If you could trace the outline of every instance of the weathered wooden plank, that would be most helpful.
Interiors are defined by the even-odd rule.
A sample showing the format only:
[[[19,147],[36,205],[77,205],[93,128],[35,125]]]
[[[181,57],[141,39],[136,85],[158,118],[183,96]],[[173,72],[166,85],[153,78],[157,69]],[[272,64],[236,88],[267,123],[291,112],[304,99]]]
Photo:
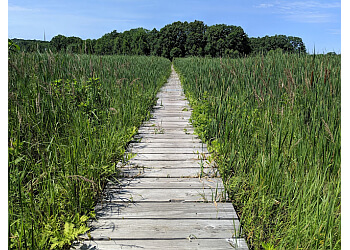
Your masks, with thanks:
[[[162,94],[161,94],[157,96],[158,100],[164,98],[170,99],[179,98],[179,101],[187,101],[185,96],[180,93],[164,93]]]
[[[181,92],[182,91],[182,87],[181,89],[178,85],[169,86],[171,85],[165,85],[165,86],[161,88],[162,92],[170,92],[177,91]]]
[[[191,127],[192,125],[189,120],[190,118],[191,117],[181,116],[176,117],[174,116],[158,116],[160,117],[155,117],[149,118],[151,119],[143,124],[143,125],[148,126],[148,124],[152,124],[156,123],[157,125],[161,125],[161,123],[166,122],[179,122],[188,123]]]
[[[75,243],[76,249],[98,249],[102,250],[119,249],[136,249],[173,250],[185,249],[218,250],[230,249],[241,250],[247,250],[248,246],[243,238],[233,239],[227,239],[223,238],[215,239],[197,239],[193,237],[189,237],[186,239],[173,239],[163,240],[155,239],[147,240],[143,239],[139,240],[112,240],[104,241],[88,240],[84,242],[79,244]]]
[[[187,102],[186,97],[181,93],[175,93],[171,92],[173,93],[164,93],[156,97],[159,99],[157,100],[165,98],[166,99],[180,98],[179,99],[179,101],[186,102]]]
[[[181,93],[163,93],[157,96],[158,99],[165,98],[179,98],[183,99],[186,97]]]
[[[192,125],[189,122],[189,121],[182,119],[184,120],[170,121],[165,121],[158,119],[160,120],[152,120],[143,124],[140,128],[149,127],[172,127],[181,129],[181,127],[190,127],[193,129]]]
[[[178,111],[180,111],[185,108],[189,109],[187,110],[192,110],[188,103],[184,102],[180,103],[179,101],[177,102],[173,101],[175,102],[164,102],[163,104],[163,102],[156,106],[155,107],[165,108],[164,109],[164,110],[173,109],[178,109]]]
[[[215,168],[214,165],[206,161],[196,160],[191,160],[181,161],[183,160],[177,161],[160,161],[162,160],[156,161],[145,161],[134,159],[130,159],[124,167],[125,168],[145,167],[154,168],[156,169],[159,168],[180,169],[183,168],[195,168],[199,169],[204,168],[204,169],[211,168]]]
[[[179,104],[181,105],[186,104],[184,105],[189,105],[189,102],[188,101],[183,99],[183,96],[181,99],[181,96],[177,96],[179,97],[160,97],[157,101],[157,105],[175,104]]]
[[[155,134],[143,133],[139,133],[136,135],[135,136],[136,140],[138,138],[148,138],[157,139],[155,138],[162,139],[197,139],[199,138],[195,135],[191,135],[185,134],[183,131],[183,134],[172,134],[168,133],[164,134]]]
[[[162,148],[177,149],[184,148],[187,150],[192,150],[195,152],[199,151],[200,152],[204,151],[205,152],[209,151],[208,150],[206,145],[202,143],[184,142],[185,143],[178,142],[174,142],[170,143],[166,142],[152,142],[144,143],[146,142],[142,142],[138,143],[133,143],[129,145],[130,149],[140,149],[144,148],[145,149],[158,148]]]
[[[162,104],[158,106],[154,106],[154,109],[158,109],[163,110],[161,109],[168,111],[174,110],[175,111],[180,111],[184,109],[192,110],[190,106],[189,105],[185,103],[181,104],[177,103],[168,103],[166,104]]]
[[[183,105],[180,105],[176,107],[169,107],[165,108],[164,106],[154,106],[153,108],[153,112],[156,112],[160,114],[165,114],[178,112],[179,114],[177,115],[186,114],[191,114],[191,110],[193,110],[187,105],[181,106]]]
[[[147,133],[149,130],[151,134],[154,131],[152,130],[157,129],[157,134],[164,134],[164,130],[163,132],[158,129],[162,128],[171,132],[176,133],[180,132],[182,133],[187,132],[183,130],[185,129],[191,133],[195,132],[194,131],[194,128],[187,122],[183,122],[182,124],[178,123],[171,124],[171,122],[166,124],[161,124],[164,123],[160,121],[156,123],[152,122],[154,123],[145,124],[145,125],[138,128],[139,133],[146,133],[144,132],[139,132],[142,130],[147,130]]]
[[[189,135],[194,133],[194,129],[188,124],[184,123],[183,125],[176,125],[178,124],[170,125],[160,125],[162,124],[152,125],[153,124],[143,126],[138,129],[138,132],[141,133],[148,133],[165,134],[172,133],[177,134],[181,133],[182,134],[187,134]]]
[[[169,111],[173,110],[176,111],[180,111],[185,108],[189,110],[193,110],[188,104],[184,103],[172,103],[174,104],[169,104],[165,106],[166,105],[159,105],[153,106],[153,110],[164,110]]]
[[[184,100],[184,97],[180,96],[172,97],[168,96],[170,97],[159,97],[157,101],[157,105],[162,105],[166,106],[169,102],[171,104],[175,103],[179,103],[189,105],[189,104],[188,100]]]
[[[185,105],[175,106],[171,106],[167,105],[169,106],[160,106],[154,107],[153,112],[158,113],[161,115],[169,114],[177,112],[180,113],[177,115],[186,115],[186,116],[190,115],[192,110],[189,106]]]
[[[175,98],[179,96],[180,98],[181,96],[181,100],[187,100],[184,94],[182,93],[164,93],[160,92],[157,94],[157,98],[167,97],[170,98]]]
[[[192,236],[194,238],[230,238],[235,236],[239,236],[240,232],[239,220],[231,220],[185,219],[100,219],[91,223],[93,235],[91,232],[92,238],[96,240],[105,240],[112,239],[112,240],[125,239],[185,239]],[[86,239],[90,238],[86,235]]]
[[[156,121],[158,122],[165,121],[163,122],[172,121],[185,121],[189,122],[190,116],[184,116],[186,115],[179,116],[181,115],[175,116],[168,116],[160,115],[153,113],[153,116],[146,122],[152,122]]]
[[[187,100],[184,94],[182,93],[163,93],[159,92],[157,95],[157,98],[167,97],[170,98],[174,98],[178,96],[183,98],[180,100]]]
[[[149,120],[142,125],[143,126],[152,126],[152,124],[161,125],[164,123],[176,122],[187,123],[186,126],[188,123],[191,127],[192,125],[189,120],[190,117],[184,117],[186,116],[178,117],[170,117],[164,116],[162,117],[154,117]]]
[[[190,117],[191,115],[191,110],[180,110],[173,111],[162,109],[156,109],[151,112],[151,115],[156,115],[160,117]]]
[[[99,204],[96,208],[96,214],[99,218],[122,219],[150,219],[154,218],[163,219],[180,219],[189,218],[196,219],[194,218],[203,219],[226,219],[233,220],[238,218],[231,203],[184,203],[178,202],[156,203],[125,203],[107,202],[109,203]]]
[[[168,153],[164,154],[160,153],[139,153],[132,159],[134,160],[151,161],[155,160],[156,161],[178,161],[195,160],[206,159],[206,155],[207,157],[209,155],[204,153],[196,154],[192,153],[188,154]]]
[[[210,177],[219,177],[219,172],[215,169],[210,168],[206,168],[201,171],[201,169],[197,168],[168,168],[170,169],[164,168],[131,168],[129,169],[123,168],[121,174],[125,177],[134,177],[157,178],[193,178],[209,176]]]
[[[175,112],[163,112],[151,113],[151,119],[168,119],[166,118],[173,119],[175,118],[180,119],[190,119],[191,115],[190,112],[185,111],[181,111],[181,113],[179,114],[175,114]]]
[[[190,147],[186,147],[188,148],[182,147],[179,143],[179,147],[171,147],[173,148],[165,147],[143,147],[145,148],[139,147],[131,147],[127,150],[130,152],[140,154],[193,154],[197,155],[203,153],[208,154],[208,150],[206,148],[202,148],[196,147],[198,148]]]
[[[185,126],[177,128],[171,127],[172,128],[161,126],[155,126],[153,127],[142,127],[138,129],[138,133],[141,134],[147,133],[148,134],[159,134],[178,135],[193,135],[194,131],[194,129],[189,127],[185,127]]]
[[[179,202],[224,202],[227,200],[227,196],[224,190],[218,189],[181,189],[175,188],[173,189],[169,188],[165,190],[160,188],[152,189],[148,188],[146,189],[110,189],[106,191],[107,199],[108,201],[117,202],[170,202],[174,201]]]
[[[134,177],[159,178],[157,177],[166,178],[189,178],[187,177],[195,178],[200,176],[200,170],[196,168],[192,168],[170,169],[163,169],[165,168],[158,169],[154,168],[150,169],[144,168],[140,168],[136,169],[123,169],[121,174],[125,177]]]
[[[154,136],[150,138],[141,137],[139,136],[135,136],[135,141],[132,143],[168,143],[169,145],[181,143],[181,142],[186,143],[193,143],[198,145],[202,145],[203,144],[201,140],[198,138],[193,136],[191,137],[185,136],[187,137],[179,138],[175,137],[167,138],[162,138]]]
[[[170,189],[168,188],[174,189],[178,188],[179,189],[211,189],[215,190],[216,189],[220,189],[220,191],[224,191],[224,187],[221,178],[126,178],[119,182],[115,184],[110,182],[107,186],[108,189],[114,189],[125,188],[129,189],[138,188],[157,188]]]

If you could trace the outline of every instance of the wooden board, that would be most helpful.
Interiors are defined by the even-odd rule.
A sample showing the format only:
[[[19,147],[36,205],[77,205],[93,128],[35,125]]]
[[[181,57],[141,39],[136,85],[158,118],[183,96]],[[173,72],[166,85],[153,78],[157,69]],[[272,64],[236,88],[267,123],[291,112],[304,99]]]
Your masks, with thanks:
[[[196,219],[194,218],[203,219],[216,219],[221,220],[225,219],[229,220],[238,219],[237,215],[235,212],[231,203],[183,203],[179,202],[155,203],[122,203],[111,202],[107,203],[101,204],[96,208],[96,214],[99,218],[122,219],[150,219],[154,218],[163,219],[180,219],[189,218]]]
[[[219,178],[126,178],[117,183],[109,183],[107,186],[108,189],[118,189],[122,188],[129,189],[137,189],[141,188],[145,189],[149,188],[174,189],[178,188],[179,189],[216,189],[225,190],[221,179]]]
[[[190,106],[184,103],[183,104],[177,103],[173,103],[175,104],[168,104],[167,106],[163,105],[155,106],[154,105],[153,110],[163,110],[167,112],[171,111],[176,112],[182,111],[183,109],[192,110]]]
[[[150,161],[146,162],[141,160],[139,160],[132,159],[127,162],[127,164],[122,166],[121,170],[125,169],[138,167],[143,168],[165,169],[176,169],[178,170],[184,168],[194,168],[199,170],[203,167],[204,169],[213,168],[213,166],[207,162],[202,162],[199,160],[176,161]]]
[[[189,189],[167,188],[165,193],[165,189],[156,188],[152,189],[148,188],[146,189],[111,189],[106,191],[107,195],[107,200],[114,202],[154,202],[191,202],[226,202],[227,198],[225,190],[217,189]]]
[[[172,127],[154,126],[155,127],[152,126],[148,127],[142,127],[138,129],[138,133],[140,134],[149,133],[153,135],[163,134],[170,135],[190,135],[190,136],[194,133],[194,129],[189,127]]]
[[[208,154],[208,152],[206,148],[182,147],[177,147],[173,148],[167,147],[161,147],[157,146],[159,147],[130,147],[128,151],[129,152],[144,154],[192,154],[196,155],[204,153],[204,154]]]
[[[129,148],[132,150],[135,149],[152,149],[156,148],[161,149],[168,149],[179,150],[183,148],[187,150],[192,150],[195,152],[199,151],[200,152],[205,151],[203,152],[207,152],[207,147],[205,144],[199,143],[191,143],[193,142],[186,143],[188,142],[181,143],[169,142],[171,143],[163,142],[151,142],[147,143],[141,142],[140,143],[136,143],[130,144]]]
[[[179,97],[173,98],[164,98],[160,97],[157,102],[157,105],[161,106],[174,105],[174,104],[177,105],[189,105],[189,102],[185,100],[184,101],[180,95]]]
[[[121,174],[126,177],[133,177],[156,178],[199,178],[197,177],[203,176],[218,177],[219,173],[214,169],[203,169],[203,172],[201,176],[201,174],[201,170],[198,168],[167,168],[169,169],[163,168],[137,168],[127,169],[123,168]]]
[[[240,238],[236,239],[227,239],[223,238],[215,239],[205,239],[188,238],[184,239],[175,239],[161,240],[157,239],[147,240],[143,239],[139,240],[110,240],[104,241],[88,240],[83,243],[74,245],[80,249],[98,249],[102,250],[119,249],[143,249],[166,250],[193,249],[210,250],[225,250],[223,249],[247,250],[248,247],[244,239]]]
[[[165,106],[175,104],[185,105],[189,105],[189,102],[185,100],[182,100],[183,97],[179,96],[178,97],[172,98],[159,98],[157,101],[157,106]]]
[[[160,119],[156,120],[152,120],[143,124],[140,128],[149,127],[172,127],[176,128],[187,127],[191,127],[191,125],[188,120],[182,119],[184,120],[177,119],[177,121],[163,121]]]
[[[174,137],[170,138],[161,138],[153,136],[154,137],[146,138],[144,137],[142,138],[138,136],[135,136],[135,139],[133,143],[132,141],[133,145],[135,143],[169,143],[169,145],[175,144],[188,143],[195,143],[198,145],[203,145],[203,144],[200,139],[194,137],[178,138]]]
[[[198,238],[229,238],[240,235],[239,230],[240,230],[239,221],[237,220],[217,220],[199,219],[194,219],[115,219],[99,219],[98,221],[91,223],[93,235],[93,239],[98,240],[103,240],[112,239],[110,240],[127,239],[185,239],[191,236]],[[86,239],[90,238],[86,235]]]
[[[192,140],[197,139],[199,138],[195,135],[191,135],[185,134],[182,130],[181,133],[173,134],[168,134],[170,133],[164,134],[160,134],[162,133],[157,134],[149,133],[139,133],[136,135],[135,136],[136,139],[140,138],[144,138],[157,139],[155,138],[162,139],[172,139],[179,140],[185,139]],[[196,141],[199,142],[200,142],[200,140]]]
[[[168,118],[189,119],[191,116],[191,111],[185,111],[177,112],[179,111],[174,112],[166,111],[162,110],[164,111],[151,112],[151,117],[155,119]]]
[[[179,122],[177,121],[187,122],[189,123],[190,116],[161,116],[157,114],[153,114],[153,117],[147,122],[145,123],[160,122]]]
[[[154,107],[153,112],[154,113],[158,114],[157,115],[175,116],[179,117],[177,116],[185,115],[190,116],[191,114],[191,109],[187,107],[185,108],[188,110],[184,110],[184,107],[179,107],[176,109],[171,109],[169,108],[165,109],[164,107],[156,106],[158,107]]]
[[[204,156],[208,155],[203,153],[199,154],[189,153],[189,154],[169,153],[164,154],[162,153],[138,153],[133,159],[133,160],[152,161],[180,161],[195,160],[206,159],[206,157]]]

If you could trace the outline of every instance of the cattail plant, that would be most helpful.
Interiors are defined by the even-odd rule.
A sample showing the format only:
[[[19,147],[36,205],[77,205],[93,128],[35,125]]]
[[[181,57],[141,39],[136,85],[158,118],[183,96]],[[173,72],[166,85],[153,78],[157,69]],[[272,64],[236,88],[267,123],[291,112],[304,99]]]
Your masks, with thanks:
[[[272,247],[278,249],[340,249],[340,162],[341,107],[340,100],[340,67],[341,61],[339,55],[305,55],[271,52],[266,55],[233,59],[185,58],[174,60],[174,66],[180,75],[185,93],[194,109],[191,118],[197,134],[210,145],[215,154],[220,173],[240,218],[245,236],[252,249],[258,249]]]
[[[113,176],[117,178],[118,170],[116,166],[118,161],[122,159],[126,147],[142,122],[149,117],[149,111],[156,102],[156,94],[170,74],[170,61],[164,58],[152,57],[110,56],[97,56],[66,54],[55,54],[48,52],[43,54],[35,53],[14,53],[9,56],[8,86],[9,92],[8,114],[9,162],[8,166],[9,178],[9,249],[57,249],[67,247],[81,233],[87,230],[85,223],[88,218],[93,216],[94,206],[106,182]]]

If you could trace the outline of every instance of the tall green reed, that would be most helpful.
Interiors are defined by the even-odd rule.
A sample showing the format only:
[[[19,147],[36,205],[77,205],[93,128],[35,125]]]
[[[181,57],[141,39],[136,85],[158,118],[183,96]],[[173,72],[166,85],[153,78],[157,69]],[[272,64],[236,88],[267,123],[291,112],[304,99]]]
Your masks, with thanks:
[[[237,59],[218,59],[188,58],[175,60],[174,65],[181,75],[184,90],[194,108],[192,120],[198,134],[209,143],[217,154],[216,158],[221,174],[241,220],[246,238],[251,247],[257,249],[267,245],[290,249],[340,249],[340,56],[320,55],[315,56],[282,54],[272,52],[267,55]]]
[[[66,247],[80,233],[86,230],[85,222],[89,216],[93,216],[94,205],[108,179],[117,173],[116,163],[122,158],[126,146],[136,132],[139,125],[149,117],[151,107],[155,104],[157,91],[166,80],[170,72],[170,61],[164,58],[150,57],[98,56],[59,54],[19,53],[9,55],[8,89],[9,93],[9,128],[8,133],[9,143],[9,205],[9,244],[11,249],[42,249]]]

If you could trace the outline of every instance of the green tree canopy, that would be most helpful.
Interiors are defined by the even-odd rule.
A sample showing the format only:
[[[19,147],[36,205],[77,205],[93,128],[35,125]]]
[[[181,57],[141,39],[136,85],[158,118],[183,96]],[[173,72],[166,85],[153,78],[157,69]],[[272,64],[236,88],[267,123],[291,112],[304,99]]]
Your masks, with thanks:
[[[183,22],[179,21],[166,25],[158,31],[157,29],[149,30],[142,28],[138,28],[129,30],[119,33],[115,30],[102,36],[101,38],[83,40],[78,37],[67,37],[62,35],[58,35],[52,38],[50,42],[13,39],[24,51],[44,51],[49,48],[54,51],[61,52],[94,54],[107,55],[113,54],[136,55],[147,55],[162,56],[171,59],[175,57],[198,56],[225,57],[230,57],[234,58],[250,54],[263,53],[278,49],[284,52],[295,53],[306,53],[306,48],[301,38],[292,36],[280,35],[251,38],[245,33],[242,27],[238,26],[222,24],[217,24],[209,26],[202,21],[196,20],[192,22]]]
[[[301,38],[297,37],[282,35],[276,35],[274,36],[267,36],[260,38],[261,37],[254,38],[250,38],[250,45],[253,53],[265,53],[272,50],[281,49],[286,52],[302,53],[306,53],[306,49],[304,44]]]

